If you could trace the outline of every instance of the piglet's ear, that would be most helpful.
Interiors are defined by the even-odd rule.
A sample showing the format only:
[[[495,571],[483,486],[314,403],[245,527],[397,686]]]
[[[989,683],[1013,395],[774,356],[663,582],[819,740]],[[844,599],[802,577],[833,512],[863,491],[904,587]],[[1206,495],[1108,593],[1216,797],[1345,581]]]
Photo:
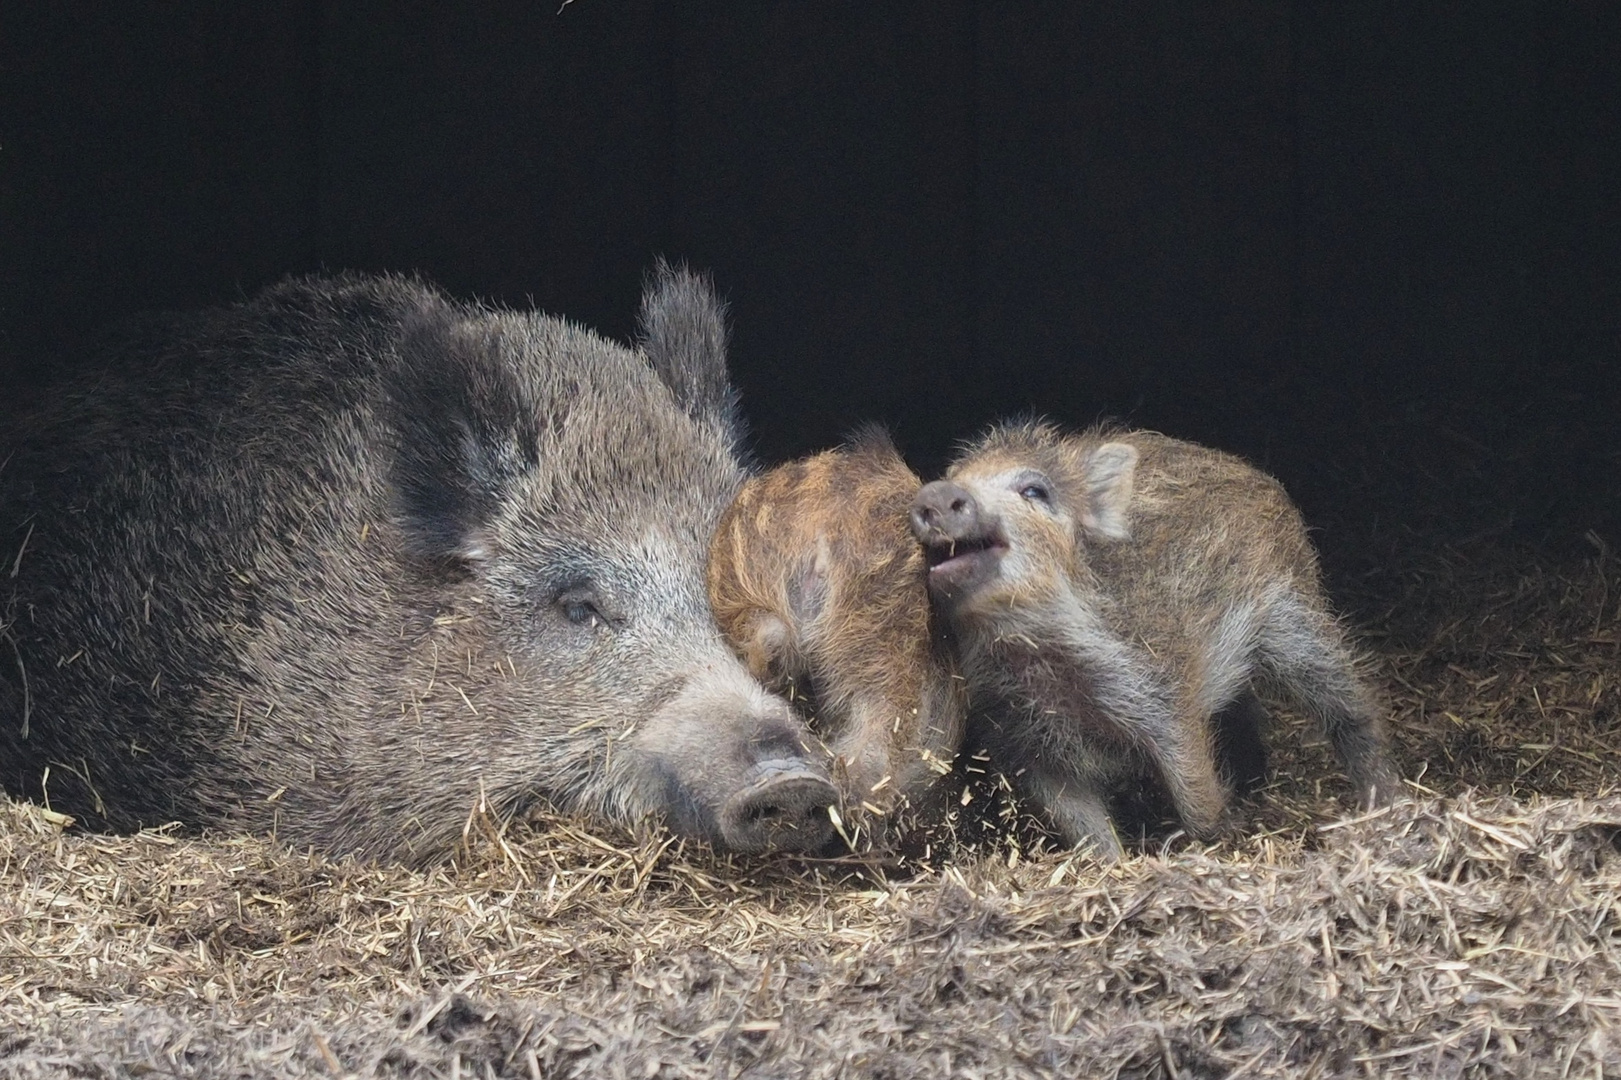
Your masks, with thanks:
[[[1110,442],[1099,446],[1088,455],[1084,467],[1086,502],[1081,514],[1081,525],[1088,533],[1104,539],[1121,540],[1129,537],[1128,509],[1133,494],[1135,471],[1139,457],[1137,449],[1129,444]]]
[[[650,363],[682,408],[695,419],[716,424],[735,439],[737,434],[736,399],[727,375],[726,356],[728,336],[724,307],[708,278],[684,267],[672,267],[661,259],[656,265],[644,289],[638,323],[639,343]]]
[[[815,621],[826,609],[830,591],[832,554],[827,536],[819,531],[814,547],[802,555],[787,583],[787,598],[795,619],[802,625]]]

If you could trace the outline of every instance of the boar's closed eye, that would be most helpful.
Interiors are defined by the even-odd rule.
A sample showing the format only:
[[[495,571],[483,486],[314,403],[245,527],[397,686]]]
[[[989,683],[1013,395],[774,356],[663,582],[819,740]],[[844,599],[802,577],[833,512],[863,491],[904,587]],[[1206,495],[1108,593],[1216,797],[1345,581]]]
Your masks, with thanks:
[[[603,614],[597,594],[588,587],[574,587],[558,593],[554,602],[557,610],[571,623],[596,629],[614,626],[613,621]]]

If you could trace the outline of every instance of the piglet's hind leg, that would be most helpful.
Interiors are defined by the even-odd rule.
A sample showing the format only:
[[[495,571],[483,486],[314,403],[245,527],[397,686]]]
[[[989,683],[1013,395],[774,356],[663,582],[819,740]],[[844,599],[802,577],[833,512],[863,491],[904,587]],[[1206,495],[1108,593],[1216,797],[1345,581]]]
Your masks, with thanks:
[[[1400,777],[1391,762],[1378,699],[1356,672],[1354,661],[1333,618],[1299,600],[1291,597],[1276,605],[1261,633],[1261,655],[1270,672],[1324,728],[1362,803],[1369,805],[1384,805],[1400,791]]]

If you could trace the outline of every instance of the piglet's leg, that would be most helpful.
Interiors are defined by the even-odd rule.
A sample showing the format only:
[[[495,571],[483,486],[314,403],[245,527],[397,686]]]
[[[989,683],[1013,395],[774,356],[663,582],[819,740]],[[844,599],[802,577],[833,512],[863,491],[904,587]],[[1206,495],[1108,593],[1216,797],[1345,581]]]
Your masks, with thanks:
[[[1195,836],[1208,840],[1219,832],[1224,821],[1229,799],[1228,788],[1221,778],[1208,717],[1192,709],[1147,717],[1138,721],[1139,733],[1146,741],[1186,828]]]
[[[1336,622],[1325,611],[1295,596],[1276,604],[1261,632],[1262,658],[1270,672],[1325,729],[1362,803],[1378,807],[1398,795],[1401,789],[1400,775],[1391,761],[1379,698],[1357,672],[1355,661]]]
[[[1230,794],[1220,775],[1209,714],[1191,700],[1176,700],[1165,688],[1166,680],[1152,669],[1129,645],[1096,627],[1089,627],[1076,648],[1084,687],[1100,715],[1106,718],[1119,734],[1146,752],[1156,765],[1186,828],[1194,835],[1206,839],[1218,834],[1224,821]]]
[[[952,685],[945,663],[934,654],[927,633],[922,595],[916,604],[892,605],[901,612],[882,621],[883,633],[876,636],[865,626],[857,632],[847,624],[818,626],[819,664],[816,674],[821,705],[842,722],[829,731],[831,750],[846,763],[849,802],[886,814],[923,794],[935,783],[946,764],[953,758],[962,738],[964,702]]]

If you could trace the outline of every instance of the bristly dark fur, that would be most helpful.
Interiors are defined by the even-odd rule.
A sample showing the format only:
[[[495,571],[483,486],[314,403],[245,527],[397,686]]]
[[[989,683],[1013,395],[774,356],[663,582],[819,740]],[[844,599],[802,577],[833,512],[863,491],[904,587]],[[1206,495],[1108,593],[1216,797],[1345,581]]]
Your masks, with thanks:
[[[661,258],[648,278],[638,319],[638,344],[653,367],[686,411],[696,420],[718,425],[735,444],[741,438],[736,396],[726,375],[726,357],[729,339],[725,304],[718,298],[709,277],[679,265],[673,267]]]
[[[387,390],[396,442],[393,475],[407,546],[428,560],[463,558],[479,548],[476,533],[489,525],[504,492],[524,473],[538,466],[540,436],[553,420],[539,402],[528,400],[508,361],[499,354],[499,339],[462,326],[450,308],[434,303],[408,320],[402,329],[399,360],[387,375]]]

